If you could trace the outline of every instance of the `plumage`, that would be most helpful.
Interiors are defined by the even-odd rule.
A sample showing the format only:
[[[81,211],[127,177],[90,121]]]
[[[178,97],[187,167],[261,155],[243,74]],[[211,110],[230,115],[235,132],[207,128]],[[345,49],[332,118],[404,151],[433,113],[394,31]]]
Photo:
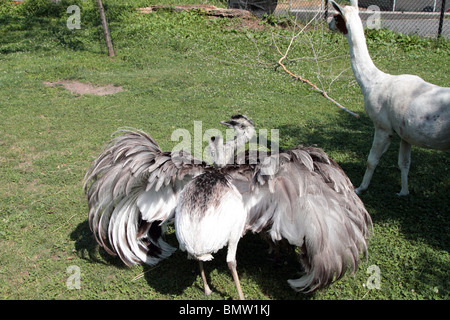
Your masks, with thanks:
[[[320,149],[300,146],[294,149],[270,156],[279,158],[279,167],[271,170],[275,174],[263,175],[261,169],[262,163],[249,167],[245,173],[246,179],[235,178],[232,182],[239,186],[239,182],[252,179],[251,188],[241,190],[247,213],[246,231],[259,232],[267,232],[274,243],[286,239],[290,244],[304,249],[304,259],[301,261],[306,271],[306,275],[296,280],[290,280],[289,284],[297,291],[309,291],[326,286],[341,277],[346,270],[355,271],[360,252],[367,253],[367,239],[371,225],[371,219],[362,202],[353,190],[352,184],[341,168]],[[233,164],[223,170],[233,170]],[[275,165],[277,161],[271,161]]]
[[[258,157],[256,163],[249,163],[250,151],[246,151],[242,158],[247,162],[240,164],[223,156],[249,140],[254,133],[253,121],[244,116],[235,116],[230,120],[222,123],[236,129],[237,137],[231,143],[225,144],[218,136],[210,141],[210,150],[224,149],[219,153],[211,153],[213,164],[206,164],[184,151],[170,153],[162,151],[151,137],[140,131],[128,131],[114,139],[95,161],[87,173],[85,185],[89,207],[89,224],[99,244],[112,254],[117,254],[128,265],[143,263],[152,265],[169,256],[176,250],[163,240],[164,225],[174,222],[176,235],[181,249],[187,251],[189,256],[198,260],[206,295],[210,292],[204,273],[203,262],[212,259],[214,253],[227,245],[227,262],[235,281],[240,298],[244,297],[241,291],[236,269],[236,252],[240,238],[250,231],[267,235],[274,244],[283,241],[300,248],[300,260],[306,275],[288,282],[293,289],[300,291],[310,291],[325,287],[342,277],[346,271],[356,270],[361,254],[367,254],[367,240],[371,226],[371,219],[362,202],[356,194],[350,181],[338,164],[334,161],[320,148],[299,146],[294,149]],[[235,159],[242,155],[234,154]]]
[[[176,154],[176,164],[173,160],[170,153],[162,152],[154,140],[144,132],[127,130],[111,141],[104,151],[100,154],[86,174],[85,185],[89,208],[89,225],[95,236],[98,243],[111,254],[117,254],[128,265],[143,263],[153,265],[172,254],[176,250],[162,239],[162,234],[156,238],[149,237],[148,231],[152,228],[161,231],[164,224],[172,222],[177,201],[177,195],[182,189],[184,183],[201,172],[198,167],[206,168],[206,164],[200,161],[198,165],[194,164],[192,156],[181,153]],[[180,166],[180,159],[185,159],[188,165]],[[145,230],[138,227],[145,220]],[[182,175],[177,173],[183,171]]]
[[[185,251],[198,260],[204,261],[208,261],[212,259],[212,254],[228,245],[228,249],[227,262],[235,262],[235,255],[239,239],[243,236],[246,218],[246,214],[241,195],[234,185],[230,182],[228,177],[219,171],[209,171],[197,176],[187,184],[179,196],[175,219],[175,227],[177,238],[180,243],[180,248]]]

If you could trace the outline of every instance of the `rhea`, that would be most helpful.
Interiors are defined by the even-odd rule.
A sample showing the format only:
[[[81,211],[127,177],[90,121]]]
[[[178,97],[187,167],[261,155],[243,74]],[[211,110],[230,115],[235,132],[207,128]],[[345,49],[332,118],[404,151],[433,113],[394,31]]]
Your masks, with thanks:
[[[152,266],[172,254],[176,250],[162,239],[163,226],[174,220],[176,234],[181,250],[187,251],[189,257],[199,260],[200,270],[206,296],[212,292],[206,280],[203,263],[212,259],[212,254],[228,245],[227,262],[233,276],[240,300],[244,298],[236,269],[236,254],[238,242],[244,233],[246,214],[240,193],[230,181],[230,177],[213,166],[193,158],[190,154],[183,151],[175,152],[162,152],[154,140],[144,132],[136,131],[130,131],[112,140],[107,148],[100,155],[86,174],[85,183],[89,206],[89,222],[98,242],[111,254],[117,254],[128,265],[144,262]],[[244,116],[238,114],[227,121],[220,122],[234,128],[237,134],[233,140],[228,141],[227,150],[232,153],[247,142],[255,132],[251,120]],[[222,161],[214,156],[215,163]]]
[[[227,246],[227,262],[233,276],[239,296],[244,299],[236,269],[236,253],[239,241],[248,231],[267,235],[274,243],[284,240],[299,248],[301,264],[305,273],[298,279],[287,281],[293,289],[299,291],[310,291],[325,287],[342,277],[346,271],[355,271],[362,254],[366,254],[371,219],[362,202],[356,194],[350,181],[338,164],[331,159],[322,149],[302,146],[258,158],[256,163],[238,163],[234,161],[222,166],[214,165],[196,160],[187,152],[163,152],[149,135],[141,131],[128,131],[113,139],[92,165],[85,176],[85,187],[89,209],[89,224],[99,244],[112,254],[116,254],[128,265],[143,263],[154,265],[174,252],[175,248],[164,241],[165,225],[175,222],[175,232],[181,249],[187,251],[189,256],[198,260],[206,295],[211,292],[204,273],[203,262],[210,260],[215,252]],[[253,121],[244,116],[235,116],[225,123],[236,130],[236,139],[221,146],[220,139],[211,140],[211,148],[234,148],[249,139],[254,131]],[[219,159],[212,154],[213,164],[217,163]],[[243,135],[247,135],[239,144],[235,143]]]
[[[427,82],[415,75],[390,75],[378,69],[371,59],[366,43],[362,21],[359,16],[358,1],[352,0],[350,6],[341,7],[336,2],[330,1],[338,13],[332,18],[329,24],[330,29],[342,33],[348,39],[352,70],[364,96],[365,111],[372,120],[375,128],[373,142],[368,158],[366,170],[362,181],[356,192],[361,193],[368,188],[375,169],[382,155],[386,152],[395,133],[401,137],[398,162],[401,172],[401,190],[398,195],[409,195],[408,182],[408,176],[411,160],[411,145],[440,150],[450,149],[450,88],[438,86]]]
[[[208,170],[189,181],[180,194],[175,217],[175,227],[177,238],[180,244],[180,249],[188,252],[189,256],[199,260],[200,269],[205,295],[209,295],[212,292],[207,282],[204,270],[203,262],[213,259],[213,254],[227,245],[227,263],[233,277],[240,300],[244,299],[236,268],[236,254],[239,240],[244,234],[247,215],[244,206],[241,194],[233,184],[231,176],[219,170]],[[226,121],[220,122],[235,129],[236,133],[234,139],[230,140],[224,148],[218,148],[216,143],[211,142],[209,147],[211,159],[216,166],[224,167],[234,155],[235,151],[248,142],[254,135],[253,122],[245,116],[237,115]]]

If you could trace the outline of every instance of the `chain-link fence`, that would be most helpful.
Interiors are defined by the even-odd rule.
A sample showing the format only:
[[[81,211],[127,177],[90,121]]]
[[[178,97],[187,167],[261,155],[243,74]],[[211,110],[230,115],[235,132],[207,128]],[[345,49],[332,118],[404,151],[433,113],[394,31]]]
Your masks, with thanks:
[[[415,34],[425,37],[435,37],[442,36],[450,39],[450,0],[359,0],[360,14],[361,18],[368,28],[385,28],[390,29],[396,32],[407,34]],[[265,13],[270,14],[274,12],[281,15],[285,14],[296,15],[299,20],[309,20],[315,17],[317,19],[325,19],[336,11],[329,5],[328,0],[228,0],[229,7],[247,9],[257,14],[261,14]],[[338,4],[348,4],[350,1],[338,0]]]
[[[437,37],[440,35],[446,38],[450,38],[450,0],[359,0],[360,16],[366,27],[373,28],[385,28],[390,29],[396,32],[407,34],[415,34],[426,37]],[[278,0],[275,14],[288,14],[295,15],[302,20],[308,20],[314,17],[317,19],[325,19],[330,16],[335,12],[328,0]],[[340,4],[347,4],[350,2],[341,0],[336,2]]]

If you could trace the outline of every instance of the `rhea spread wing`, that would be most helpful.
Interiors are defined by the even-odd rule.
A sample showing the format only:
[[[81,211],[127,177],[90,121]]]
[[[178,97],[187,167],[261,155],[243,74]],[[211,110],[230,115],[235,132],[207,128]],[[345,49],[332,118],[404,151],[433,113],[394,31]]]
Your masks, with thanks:
[[[291,244],[301,248],[301,261],[306,272],[301,278],[288,281],[295,290],[301,291],[306,290],[310,291],[323,287],[340,278],[346,270],[355,271],[362,251],[365,255],[367,251],[366,241],[371,225],[371,219],[362,202],[354,192],[351,182],[337,163],[332,160],[320,148],[301,147],[271,156],[246,171],[242,165],[239,174],[234,175],[234,183],[241,190],[248,213],[246,229],[255,232],[268,232],[274,243],[284,238]],[[244,182],[253,179],[249,185]]]
[[[202,172],[205,166],[203,162],[196,160],[189,154],[182,151],[171,153],[162,151],[152,137],[141,131],[127,131],[114,138],[94,162],[85,177],[85,190],[87,197],[89,209],[89,225],[95,236],[97,242],[111,254],[117,254],[125,264],[129,265],[142,263],[153,265],[172,254],[176,250],[162,239],[163,228],[164,224],[172,220],[177,203],[177,197],[184,184],[194,176]]]

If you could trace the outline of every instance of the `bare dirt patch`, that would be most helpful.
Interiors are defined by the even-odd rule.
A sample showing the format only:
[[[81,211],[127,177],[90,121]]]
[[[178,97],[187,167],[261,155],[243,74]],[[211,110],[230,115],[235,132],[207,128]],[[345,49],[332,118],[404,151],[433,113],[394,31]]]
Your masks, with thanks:
[[[193,10],[199,10],[203,11],[206,15],[222,17],[235,17],[247,19],[250,19],[254,17],[250,12],[245,10],[239,9],[229,9],[219,8],[212,5],[197,5],[154,5],[149,7],[143,8],[138,9],[142,14],[156,12],[160,10],[173,10],[177,12]]]
[[[219,8],[213,5],[207,5],[195,4],[193,5],[153,5],[149,7],[141,8],[138,9],[141,14],[147,14],[156,13],[162,10],[171,10],[175,12],[178,12],[194,10],[198,10],[203,13],[211,19],[222,19],[227,18],[231,19],[234,18],[232,28],[247,28],[253,30],[264,30],[264,25],[260,23],[260,19],[249,11],[241,9],[231,9]]]
[[[81,94],[81,95],[85,94],[100,95],[100,96],[112,94],[123,91],[123,88],[120,86],[115,86],[111,84],[104,86],[99,86],[93,85],[89,83],[84,83],[76,81],[66,80],[60,80],[55,82],[51,82],[43,81],[44,84],[52,87],[57,86],[61,86],[75,94]]]

